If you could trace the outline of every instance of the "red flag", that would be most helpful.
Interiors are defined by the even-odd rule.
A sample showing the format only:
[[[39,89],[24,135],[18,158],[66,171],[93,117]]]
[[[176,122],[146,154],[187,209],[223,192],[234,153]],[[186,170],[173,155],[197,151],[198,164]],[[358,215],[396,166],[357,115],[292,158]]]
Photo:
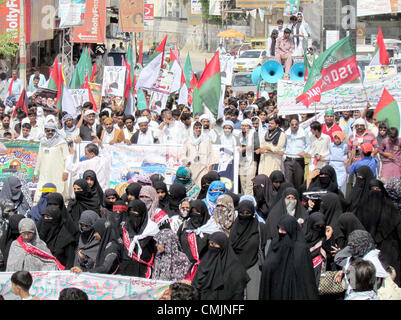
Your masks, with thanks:
[[[131,66],[127,63],[125,61],[123,56],[123,61],[125,64],[127,71],[126,75],[126,79],[124,93],[125,98],[128,99],[130,91],[133,87],[131,75]]]
[[[28,114],[26,102],[28,100],[27,97],[25,88],[24,88],[15,107],[12,116],[14,117],[16,114],[18,108],[21,108],[25,113],[27,117],[28,115]]]
[[[12,77],[11,80],[8,90],[8,96],[11,96],[12,94],[12,88],[14,80],[14,77]]]
[[[92,69],[92,72],[90,80],[92,82],[96,81],[95,80],[95,75],[97,71],[97,65],[95,62]]]
[[[93,105],[93,110],[96,111],[97,111],[97,106],[93,96],[92,93],[89,83],[88,75],[86,75],[85,79],[84,88],[87,89],[88,89],[89,100]]]

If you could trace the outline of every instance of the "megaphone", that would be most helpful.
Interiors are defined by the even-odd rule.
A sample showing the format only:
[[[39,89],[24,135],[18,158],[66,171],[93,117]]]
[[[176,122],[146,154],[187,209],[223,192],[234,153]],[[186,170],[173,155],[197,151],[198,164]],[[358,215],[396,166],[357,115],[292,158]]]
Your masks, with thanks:
[[[275,83],[282,78],[284,74],[284,70],[281,64],[278,62],[274,60],[269,60],[262,65],[261,70],[261,75],[263,80],[269,83]]]
[[[253,84],[257,86],[259,82],[261,73],[261,66],[259,66],[255,68],[252,73],[251,78]]]
[[[304,64],[303,62],[299,62],[299,63],[294,64],[290,71],[290,79],[296,81],[304,81],[304,77],[305,73]]]

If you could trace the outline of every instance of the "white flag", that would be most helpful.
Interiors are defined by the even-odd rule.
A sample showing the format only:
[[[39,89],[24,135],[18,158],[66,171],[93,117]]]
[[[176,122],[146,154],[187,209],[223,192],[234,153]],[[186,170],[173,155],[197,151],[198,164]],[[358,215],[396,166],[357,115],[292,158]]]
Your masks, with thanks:
[[[170,70],[173,74],[173,81],[172,83],[170,93],[180,90],[182,70],[177,60],[174,60],[173,64]]]
[[[184,83],[181,88],[179,93],[178,104],[183,104],[187,106],[188,106],[188,89],[185,83]]]
[[[140,73],[136,84],[135,89],[138,90],[139,88],[143,88],[148,89],[153,87],[153,85],[157,80],[159,76],[161,68],[161,64],[163,56],[164,55],[160,53],[143,68]]]
[[[74,117],[74,120],[78,115],[77,110],[75,104],[75,102],[72,96],[67,87],[63,83],[62,107],[62,111],[65,112]]]

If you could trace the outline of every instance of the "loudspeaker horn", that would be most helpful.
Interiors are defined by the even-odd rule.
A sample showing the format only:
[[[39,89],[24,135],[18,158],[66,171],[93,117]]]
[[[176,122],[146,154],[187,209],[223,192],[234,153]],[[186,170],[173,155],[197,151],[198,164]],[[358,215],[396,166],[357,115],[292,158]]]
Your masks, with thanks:
[[[261,73],[261,66],[259,66],[257,67],[253,70],[251,77],[252,81],[253,84],[257,86],[259,82]]]
[[[290,71],[290,79],[296,81],[304,81],[305,71],[303,62],[299,62],[299,63],[294,64]]]
[[[284,74],[284,70],[281,64],[278,62],[274,60],[269,60],[262,65],[261,71],[261,75],[264,81],[265,81],[269,83],[276,83],[282,78]]]

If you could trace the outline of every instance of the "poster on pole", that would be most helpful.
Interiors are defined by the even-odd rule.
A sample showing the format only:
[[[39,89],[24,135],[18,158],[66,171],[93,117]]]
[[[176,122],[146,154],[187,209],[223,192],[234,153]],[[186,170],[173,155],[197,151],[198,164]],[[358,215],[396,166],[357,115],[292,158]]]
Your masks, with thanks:
[[[152,0],[145,0],[144,5],[144,25],[147,26],[153,26],[154,22],[154,4]]]
[[[84,17],[86,6],[86,0],[59,0],[59,9],[58,14],[60,18],[60,28],[67,28],[76,26],[80,26],[84,24]]]
[[[100,84],[96,83],[89,83],[89,86],[91,90],[92,94],[92,95],[97,106],[100,106],[102,101],[102,87]]]
[[[169,300],[169,286],[172,282],[135,277],[117,275],[103,274],[84,272],[77,274],[67,271],[53,271],[47,272],[35,271],[31,271],[33,282],[29,291],[30,295],[41,300],[58,300],[61,291],[66,288],[77,288],[85,292],[88,296],[88,300],[97,300],[101,301],[108,300]],[[7,300],[21,300],[12,291],[11,277],[14,272],[0,272],[0,294]]]
[[[89,101],[89,96],[88,89],[68,89],[68,90],[72,97],[74,101],[74,105],[76,109],[80,106],[82,106],[85,102]]]
[[[20,1],[18,0],[12,1],[1,1],[0,7],[0,34],[8,33],[12,35],[14,42],[19,43],[20,21]]]
[[[112,109],[116,111],[124,111],[124,94],[126,74],[126,67],[120,66],[106,66],[104,69],[103,79],[102,92],[103,101],[107,102],[112,104]]]
[[[210,0],[209,5],[209,15],[212,15],[221,16],[222,10],[222,0]]]
[[[73,27],[73,32],[74,38],[73,43],[105,43],[106,23],[106,1],[94,0],[86,0],[86,6],[84,22],[83,26]]]
[[[6,152],[0,152],[0,187],[2,187],[5,180],[11,176],[16,176],[30,188],[36,188],[36,183],[33,183],[33,176],[37,161],[40,143],[32,141],[12,140],[8,140],[0,139],[0,141],[6,148]]]

